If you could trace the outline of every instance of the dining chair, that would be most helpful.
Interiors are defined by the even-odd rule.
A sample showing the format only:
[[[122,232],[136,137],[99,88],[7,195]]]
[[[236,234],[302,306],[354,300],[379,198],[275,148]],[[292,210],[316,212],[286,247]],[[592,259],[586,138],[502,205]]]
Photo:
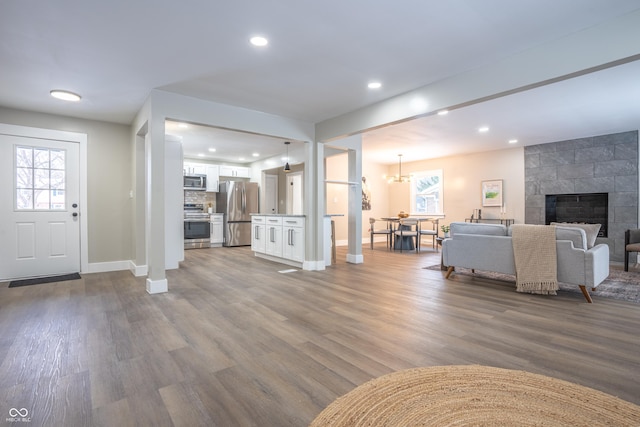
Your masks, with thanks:
[[[394,231],[392,226],[390,222],[386,220],[386,229],[375,229],[375,223],[384,221],[384,220],[373,218],[369,218],[370,226],[370,248],[373,249],[374,237],[375,233],[376,234],[386,235],[387,243],[388,248],[391,249],[392,238],[391,237]]]
[[[399,226],[394,232],[396,242],[394,248],[399,248],[401,252],[402,252],[406,245],[408,250],[412,250],[411,246],[412,240],[415,240],[415,249],[418,253],[420,249],[419,244],[419,219],[403,218],[399,220]]]
[[[419,229],[419,240],[421,240],[422,236],[432,236],[432,248],[438,252],[438,245],[436,245],[436,238],[438,237],[438,233],[439,219],[437,218],[430,218],[426,219],[421,219]],[[431,225],[430,229],[428,226],[429,222]]]
[[[628,271],[629,257],[629,252],[640,252],[640,229],[629,229],[625,231],[625,248],[624,267],[624,271]]]

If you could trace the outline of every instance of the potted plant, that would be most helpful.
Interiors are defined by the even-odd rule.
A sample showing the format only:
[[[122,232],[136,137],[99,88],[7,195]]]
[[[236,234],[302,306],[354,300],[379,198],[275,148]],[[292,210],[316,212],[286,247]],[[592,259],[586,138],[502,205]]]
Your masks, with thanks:
[[[444,234],[445,239],[446,238],[450,237],[450,226],[448,225],[441,225],[441,229]]]

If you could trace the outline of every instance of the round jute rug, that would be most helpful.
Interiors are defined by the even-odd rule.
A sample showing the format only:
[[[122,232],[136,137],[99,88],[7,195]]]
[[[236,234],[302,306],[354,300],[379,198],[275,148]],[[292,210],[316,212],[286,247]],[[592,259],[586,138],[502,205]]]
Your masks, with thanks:
[[[387,426],[391,427],[410,426],[619,426],[640,426],[640,407],[631,403],[599,391],[565,381],[527,372],[474,365],[418,368],[400,371],[383,376],[361,385],[332,403],[311,423],[311,427],[328,426]]]

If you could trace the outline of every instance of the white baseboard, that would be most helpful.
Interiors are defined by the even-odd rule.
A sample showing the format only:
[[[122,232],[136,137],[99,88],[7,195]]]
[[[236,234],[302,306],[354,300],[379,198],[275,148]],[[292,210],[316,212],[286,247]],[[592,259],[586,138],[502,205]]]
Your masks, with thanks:
[[[83,273],[95,273],[117,271],[128,270],[130,261],[113,261],[111,262],[89,263],[87,271],[83,271]]]
[[[146,281],[146,289],[149,294],[153,294],[164,293],[168,292],[168,282],[166,278],[165,279],[153,281],[154,280],[148,279]]]
[[[387,238],[384,236],[378,236],[374,237],[374,243],[387,242]],[[336,242],[336,246],[347,246],[348,244],[348,240],[337,240]],[[367,238],[363,238],[361,242],[362,246],[369,246],[370,244],[370,237],[365,237]]]
[[[132,259],[130,262],[129,260],[129,266],[128,268],[134,276],[138,277],[145,276],[148,274],[148,266],[146,265],[136,265]]]
[[[360,264],[364,262],[364,258],[362,254],[358,255],[351,254],[347,254],[347,256],[346,261],[349,263],[356,264]]]
[[[315,271],[319,271],[327,269],[326,268],[325,261],[305,261],[303,264],[303,270]]]

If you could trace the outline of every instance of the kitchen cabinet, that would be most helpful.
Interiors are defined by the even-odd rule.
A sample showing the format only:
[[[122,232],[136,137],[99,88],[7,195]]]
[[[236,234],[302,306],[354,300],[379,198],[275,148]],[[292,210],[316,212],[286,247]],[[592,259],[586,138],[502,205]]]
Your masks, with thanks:
[[[183,165],[183,174],[186,175],[206,175],[206,167],[207,165],[199,163],[194,163],[184,162]]]
[[[298,215],[252,215],[252,249],[256,256],[298,267],[302,267],[305,259],[305,217]]]
[[[250,169],[247,167],[235,166],[221,165],[219,168],[219,175],[223,177],[250,178]]]
[[[206,165],[205,171],[207,179],[206,184],[206,192],[218,192],[219,186],[219,165]]]
[[[282,227],[283,235],[283,249],[282,256],[287,259],[299,262],[304,262],[304,249],[305,244],[304,237],[304,218],[300,217],[283,217],[283,223]]]
[[[257,253],[266,253],[266,233],[265,216],[252,216],[252,229],[251,250]]]
[[[211,247],[220,247],[224,244],[223,223],[223,213],[217,213],[210,216],[211,227],[211,233],[210,237],[211,243]]]
[[[282,217],[268,216],[266,219],[266,245],[265,254],[277,257],[282,257],[283,251],[283,236]]]

